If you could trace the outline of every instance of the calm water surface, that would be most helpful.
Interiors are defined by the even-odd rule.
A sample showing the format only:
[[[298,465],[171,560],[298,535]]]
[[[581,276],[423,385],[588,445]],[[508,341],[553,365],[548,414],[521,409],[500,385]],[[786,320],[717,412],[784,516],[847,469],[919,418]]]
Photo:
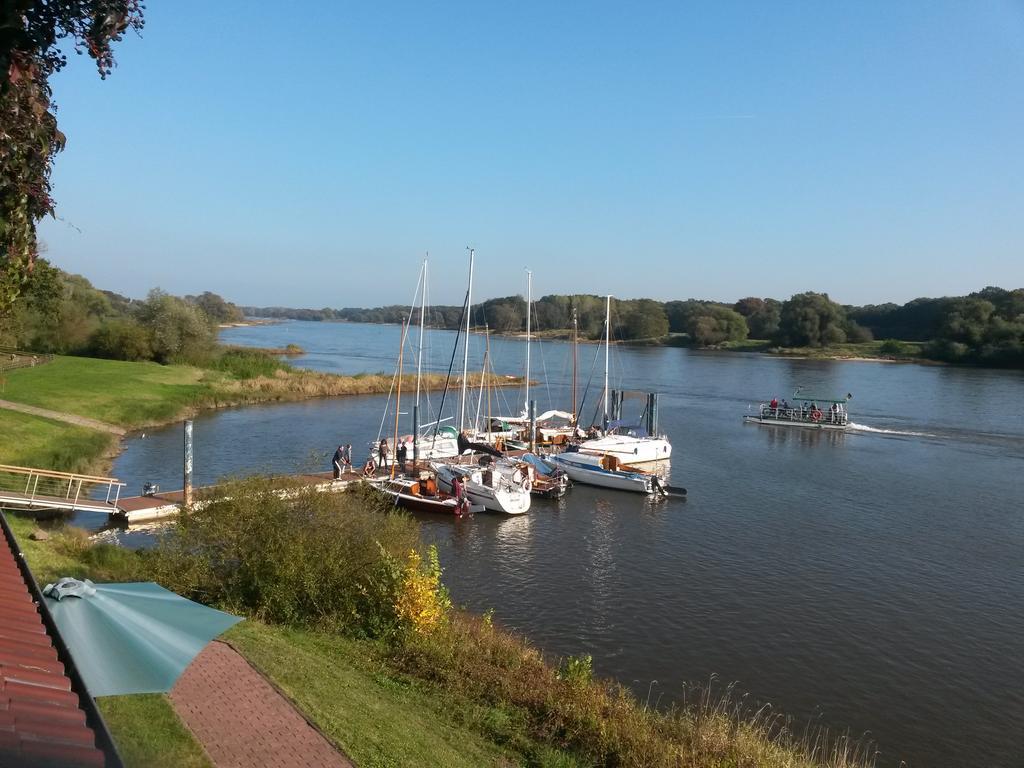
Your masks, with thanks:
[[[464,521],[424,517],[424,533],[441,548],[446,580],[456,601],[478,611],[494,607],[496,618],[555,654],[592,654],[597,672],[617,677],[653,703],[678,698],[685,681],[728,680],[788,714],[869,735],[880,747],[879,765],[946,766],[1023,766],[1024,752],[1024,377],[1020,373],[879,363],[788,360],[763,356],[651,348],[615,350],[615,380],[633,390],[661,392],[661,425],[675,445],[671,482],[689,488],[689,499],[659,501],[578,486],[560,503],[540,503],[519,519],[483,515]],[[205,484],[227,474],[327,468],[327,456],[340,441],[351,441],[360,453],[379,431],[386,398],[374,396],[230,410],[201,416],[195,423],[197,481]],[[225,331],[224,341],[268,347],[296,342],[309,351],[297,364],[344,373],[393,371],[400,332],[396,326],[296,323]],[[856,429],[837,436],[742,424],[749,403],[791,393],[798,385],[825,393],[854,393],[850,409]],[[129,439],[114,469],[137,492],[145,480],[180,487],[181,429],[174,426]],[[570,347],[548,342],[532,351],[538,408],[569,407]],[[496,339],[491,347],[498,372],[522,373],[523,343]],[[446,369],[454,333],[433,333],[426,368]],[[502,411],[519,410],[523,393],[506,389]],[[597,347],[580,348],[582,376],[590,373]],[[592,386],[583,410],[588,418],[599,394]]]

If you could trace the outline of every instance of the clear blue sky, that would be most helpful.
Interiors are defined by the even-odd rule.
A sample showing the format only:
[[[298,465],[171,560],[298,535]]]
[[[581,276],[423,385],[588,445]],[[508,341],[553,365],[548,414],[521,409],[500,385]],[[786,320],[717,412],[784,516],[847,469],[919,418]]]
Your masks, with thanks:
[[[985,286],[1024,287],[1024,4],[1018,0],[899,2],[430,3],[250,2],[149,2],[145,32],[122,43],[114,76],[101,82],[88,57],[75,57],[54,82],[60,122],[69,142],[52,175],[60,220],[41,225],[49,259],[107,288],[138,297],[156,285],[177,294],[213,290],[238,303],[298,306],[369,306],[410,301],[422,252],[431,252],[435,303],[458,303],[464,292],[466,245],[478,249],[477,297],[525,293],[524,267],[534,270],[535,294],[589,292],[627,297],[736,299],[822,289],[843,303],[870,303],[968,292]]]

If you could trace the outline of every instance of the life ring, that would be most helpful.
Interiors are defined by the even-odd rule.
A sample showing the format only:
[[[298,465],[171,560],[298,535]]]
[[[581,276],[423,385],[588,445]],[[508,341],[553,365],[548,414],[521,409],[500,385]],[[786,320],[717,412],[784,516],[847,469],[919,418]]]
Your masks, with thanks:
[[[530,479],[528,475],[524,477],[524,478],[521,484],[522,491],[526,493],[530,493],[532,489],[532,484]]]
[[[821,411],[817,410],[811,412],[811,417],[814,422],[820,422],[822,415]]]

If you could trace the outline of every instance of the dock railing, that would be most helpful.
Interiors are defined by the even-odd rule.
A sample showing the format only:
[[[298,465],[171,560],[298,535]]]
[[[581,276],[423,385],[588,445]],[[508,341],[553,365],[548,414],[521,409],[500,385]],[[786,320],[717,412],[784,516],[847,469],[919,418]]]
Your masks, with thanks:
[[[84,509],[116,511],[121,490],[126,484],[115,478],[10,465],[0,465],[0,502],[6,505],[33,508],[65,509],[72,511]]]

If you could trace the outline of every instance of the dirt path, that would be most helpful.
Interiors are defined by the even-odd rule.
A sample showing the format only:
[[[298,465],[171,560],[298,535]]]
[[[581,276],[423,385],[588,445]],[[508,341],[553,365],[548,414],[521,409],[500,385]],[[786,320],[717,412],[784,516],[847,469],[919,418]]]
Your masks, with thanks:
[[[54,411],[42,408],[4,400],[0,400],[0,408],[37,416],[121,436],[128,431],[122,428],[102,421],[67,413]]]
[[[280,768],[353,768],[353,764],[299,714],[295,707],[227,643],[213,641],[195,658],[171,691],[170,698],[175,710],[196,736],[217,768],[248,768],[258,766],[274,766]]]

